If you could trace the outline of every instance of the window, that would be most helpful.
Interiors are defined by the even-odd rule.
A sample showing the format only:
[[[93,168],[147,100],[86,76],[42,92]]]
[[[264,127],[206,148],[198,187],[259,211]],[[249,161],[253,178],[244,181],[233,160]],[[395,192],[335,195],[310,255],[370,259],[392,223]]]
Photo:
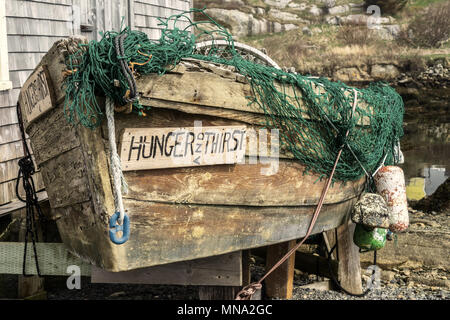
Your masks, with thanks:
[[[12,83],[9,79],[8,53],[7,42],[6,19],[6,0],[0,0],[0,91],[12,89]]]

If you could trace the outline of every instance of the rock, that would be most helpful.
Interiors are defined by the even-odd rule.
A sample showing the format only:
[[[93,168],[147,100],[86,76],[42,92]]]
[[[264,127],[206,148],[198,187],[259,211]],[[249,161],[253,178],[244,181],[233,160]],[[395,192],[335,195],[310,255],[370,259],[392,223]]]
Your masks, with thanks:
[[[288,6],[288,7],[296,10],[297,11],[304,11],[307,7],[308,6],[304,3],[290,3]]]
[[[381,39],[388,40],[392,40],[397,39],[399,35],[401,30],[399,25],[388,25],[380,27],[382,26],[380,26],[372,29]]]
[[[334,0],[325,0],[324,3],[325,7],[328,8],[332,8],[336,5],[336,1]]]
[[[247,14],[238,10],[231,10],[215,8],[211,8],[204,11],[215,20],[227,27],[232,34],[237,38],[245,36],[250,36],[259,34],[279,32],[292,30],[298,28],[298,26],[294,24],[283,24],[276,22],[269,21],[263,18],[257,19],[250,14]]]
[[[356,25],[367,25],[368,20],[369,16],[362,14],[352,14],[354,15],[350,15],[343,17],[340,18],[340,22],[343,24]]]
[[[409,269],[403,269],[401,272],[401,274],[406,276],[410,276],[411,273]]]
[[[223,3],[229,3],[241,6],[243,6],[246,4],[241,0],[222,0]]]
[[[265,12],[264,8],[258,7],[255,8],[255,13],[258,15],[264,15],[265,13]]]
[[[377,194],[371,193],[365,193],[356,203],[353,208],[352,215],[352,221],[356,223],[375,228],[389,228],[390,223],[389,218],[389,210],[387,205],[383,197]]]
[[[371,75],[374,79],[379,80],[384,80],[393,79],[397,77],[400,73],[398,69],[394,65],[388,64],[386,65],[376,64],[372,66],[371,71]]]
[[[355,67],[348,67],[344,68],[341,68],[335,71],[333,75],[333,79],[337,81],[349,82],[354,81],[362,81],[369,80],[370,78],[368,74],[366,72]]]
[[[285,8],[290,4],[292,0],[264,0],[265,3],[273,7],[281,8]]]
[[[346,13],[350,11],[350,6],[348,5],[343,5],[334,7],[328,9],[328,13],[332,15],[334,15]]]
[[[340,24],[340,20],[339,17],[334,16],[330,16],[325,18],[326,23],[330,25],[338,25]]]
[[[364,11],[364,4],[362,3],[356,3],[358,4],[353,3],[349,3],[350,11],[353,13],[363,13]]]
[[[294,21],[299,20],[298,16],[295,14],[283,11],[281,11],[277,9],[270,9],[268,13],[271,17],[277,19],[285,21]]]
[[[303,34],[308,36],[312,36],[312,32],[308,27],[304,27],[302,30],[302,32]]]
[[[319,8],[315,5],[314,5],[310,7],[309,11],[311,15],[315,16],[319,16],[323,14],[323,10]]]
[[[396,273],[392,271],[388,271],[382,270],[381,273],[380,277],[382,278],[380,279],[389,283],[393,280],[394,280]]]

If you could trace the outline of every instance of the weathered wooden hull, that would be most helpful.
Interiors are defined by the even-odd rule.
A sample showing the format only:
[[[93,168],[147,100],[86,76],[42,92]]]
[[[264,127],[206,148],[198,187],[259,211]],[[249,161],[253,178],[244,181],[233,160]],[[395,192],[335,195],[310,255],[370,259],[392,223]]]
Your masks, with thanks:
[[[115,212],[109,167],[109,147],[106,125],[94,130],[69,125],[64,117],[64,92],[60,87],[64,53],[67,44],[59,43],[50,50],[41,63],[48,66],[50,76],[55,88],[56,106],[33,123],[27,124],[27,129],[35,155],[36,162],[40,167],[52,209],[52,214],[57,223],[62,240],[72,252],[98,266],[109,271],[121,271],[216,255],[273,244],[303,237],[307,229],[325,183],[313,174],[303,175],[304,167],[285,153],[281,155],[276,173],[269,175],[260,174],[265,164],[230,164],[123,172],[130,188],[128,194],[124,195],[124,205],[131,220],[131,237],[124,245],[115,245],[109,240],[108,229],[109,217]],[[179,103],[153,99],[146,96],[145,83],[139,88],[143,95],[142,102],[154,107],[145,118],[132,114],[116,114],[116,140],[119,141],[123,128],[192,127],[195,120],[200,120],[204,126],[244,125],[257,128],[260,115],[251,111],[239,110],[223,110],[213,105],[199,105],[182,98]],[[315,233],[334,228],[347,221],[352,206],[362,191],[364,180],[343,184],[336,183],[329,191],[324,206],[313,231]],[[238,87],[230,79],[217,76],[216,82],[223,78],[225,88],[230,83],[244,93],[246,84],[240,82]],[[174,92],[183,90],[184,82],[172,82]],[[177,110],[180,105],[191,106],[188,112]]]

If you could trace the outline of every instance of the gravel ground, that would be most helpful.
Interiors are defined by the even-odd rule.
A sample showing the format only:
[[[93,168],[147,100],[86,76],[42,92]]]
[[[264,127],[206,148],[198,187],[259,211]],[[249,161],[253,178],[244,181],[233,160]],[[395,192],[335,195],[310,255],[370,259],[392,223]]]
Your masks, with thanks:
[[[336,291],[317,290],[301,287],[318,281],[317,276],[295,270],[293,300],[444,300],[450,300],[450,289],[443,287],[426,285],[429,279],[447,279],[450,275],[447,270],[422,267],[413,270],[407,269],[396,269],[382,272],[381,288],[370,291],[365,297],[355,297]],[[82,290],[67,290],[65,284],[66,278],[60,277],[50,277],[45,280],[49,300],[88,299],[124,300],[122,299],[137,300],[198,300],[198,287],[190,286],[146,285],[98,284],[91,284],[89,278],[82,278]],[[252,281],[255,281],[264,274],[263,259],[253,256],[251,268],[252,274]],[[365,284],[368,276],[363,275],[362,280]],[[415,282],[410,279],[415,279]]]
[[[386,267],[381,272],[381,288],[370,291],[365,297],[356,297],[332,290],[317,290],[303,287],[324,279],[311,274],[304,273],[299,270],[295,270],[293,300],[441,300],[450,300],[450,280],[449,257],[442,257],[444,268],[433,268],[424,264],[405,267],[398,266],[390,268]],[[107,284],[96,284],[90,283],[90,278],[82,277],[81,290],[69,290],[66,286],[67,277],[45,277],[45,289],[49,300],[134,300],[199,300],[198,287],[193,286],[141,285]],[[449,213],[434,214],[427,214],[411,209],[411,230],[432,231],[438,229],[445,232],[449,231]],[[14,298],[17,291],[17,276],[1,276],[0,281],[0,298]],[[257,281],[264,273],[264,259],[253,255],[251,259],[251,265],[252,281]],[[362,277],[363,285],[369,279],[370,271],[363,272]]]

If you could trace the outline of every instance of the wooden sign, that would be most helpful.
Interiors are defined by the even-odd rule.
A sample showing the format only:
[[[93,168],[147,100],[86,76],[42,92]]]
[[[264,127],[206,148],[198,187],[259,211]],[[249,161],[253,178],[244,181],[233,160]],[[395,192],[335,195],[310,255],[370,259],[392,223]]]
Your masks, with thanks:
[[[44,114],[50,110],[55,106],[54,101],[54,95],[53,88],[51,84],[51,80],[46,66],[41,66],[35,70],[22,87],[19,99],[25,126],[28,126],[31,122]]]
[[[160,168],[188,167],[197,166],[238,163],[244,161],[246,146],[246,126],[215,126],[210,127],[170,128],[129,128],[124,130],[121,143],[121,162],[123,171],[155,169]]]

